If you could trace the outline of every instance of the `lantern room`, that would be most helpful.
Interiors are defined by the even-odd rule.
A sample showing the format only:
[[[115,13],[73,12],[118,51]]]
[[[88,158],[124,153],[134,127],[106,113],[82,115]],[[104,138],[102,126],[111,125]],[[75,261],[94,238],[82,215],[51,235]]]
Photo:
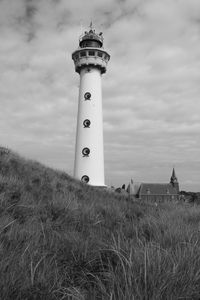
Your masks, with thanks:
[[[79,40],[79,44],[80,48],[85,48],[89,47],[94,48],[102,48],[103,44],[103,39],[102,32],[98,34],[96,34],[94,29],[91,28],[88,33],[86,30],[84,34],[84,35],[81,36]]]

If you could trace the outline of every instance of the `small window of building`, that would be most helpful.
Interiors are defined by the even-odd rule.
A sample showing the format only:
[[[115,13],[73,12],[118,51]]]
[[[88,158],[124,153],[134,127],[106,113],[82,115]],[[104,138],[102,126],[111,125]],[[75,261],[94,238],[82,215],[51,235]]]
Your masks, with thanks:
[[[90,100],[91,98],[91,93],[90,92],[86,92],[84,95],[85,100]]]
[[[103,53],[102,52],[98,52],[98,56],[101,57],[103,56]]]
[[[89,177],[87,175],[83,175],[85,176],[82,176],[81,181],[85,183],[88,183],[89,181]]]
[[[84,149],[83,147],[82,153],[84,157],[88,157],[90,153],[90,149],[86,147]]]
[[[95,56],[95,51],[89,51],[89,56]]]
[[[89,119],[85,119],[83,122],[84,129],[85,128],[89,128],[91,123]]]
[[[85,51],[81,51],[83,52],[80,52],[80,56],[82,57],[86,56],[86,52]]]
[[[150,192],[150,188],[147,188],[146,190],[147,194],[148,194],[152,193]]]

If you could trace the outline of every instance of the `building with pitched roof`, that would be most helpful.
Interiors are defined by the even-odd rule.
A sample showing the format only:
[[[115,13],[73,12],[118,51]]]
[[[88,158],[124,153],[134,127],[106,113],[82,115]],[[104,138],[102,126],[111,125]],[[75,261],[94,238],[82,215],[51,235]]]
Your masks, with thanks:
[[[127,188],[127,192],[131,197],[131,195],[142,200],[153,201],[159,202],[167,200],[179,200],[179,185],[177,177],[175,171],[174,167],[172,173],[169,183],[140,183],[136,182],[134,183],[132,179]]]

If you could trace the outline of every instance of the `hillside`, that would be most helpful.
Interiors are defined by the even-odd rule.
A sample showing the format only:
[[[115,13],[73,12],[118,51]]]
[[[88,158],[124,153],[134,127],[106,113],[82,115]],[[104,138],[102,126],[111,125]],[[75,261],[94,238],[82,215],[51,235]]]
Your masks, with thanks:
[[[142,203],[129,199],[124,196],[105,190],[96,189],[78,182],[63,172],[53,170],[33,161],[26,160],[11,151],[1,148],[0,153],[0,288],[0,299],[78,299],[130,300],[137,299],[200,299],[200,208],[196,205],[169,203],[163,203],[156,206],[150,203]]]

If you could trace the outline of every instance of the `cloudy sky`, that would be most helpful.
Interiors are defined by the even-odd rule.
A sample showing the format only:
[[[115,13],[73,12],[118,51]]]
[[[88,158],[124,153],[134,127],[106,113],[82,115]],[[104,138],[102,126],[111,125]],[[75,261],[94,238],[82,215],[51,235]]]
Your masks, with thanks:
[[[105,48],[111,56],[107,72],[102,78],[103,86],[104,137],[106,184],[118,186],[131,180],[149,182],[168,182],[174,165],[182,190],[200,191],[200,17],[200,0],[194,0],[48,0],[0,0],[0,144],[16,151],[28,158],[35,159],[49,166],[64,170],[73,175],[73,169],[79,77],[74,70],[71,54],[78,46],[78,38],[92,20],[97,31],[103,31]]]

